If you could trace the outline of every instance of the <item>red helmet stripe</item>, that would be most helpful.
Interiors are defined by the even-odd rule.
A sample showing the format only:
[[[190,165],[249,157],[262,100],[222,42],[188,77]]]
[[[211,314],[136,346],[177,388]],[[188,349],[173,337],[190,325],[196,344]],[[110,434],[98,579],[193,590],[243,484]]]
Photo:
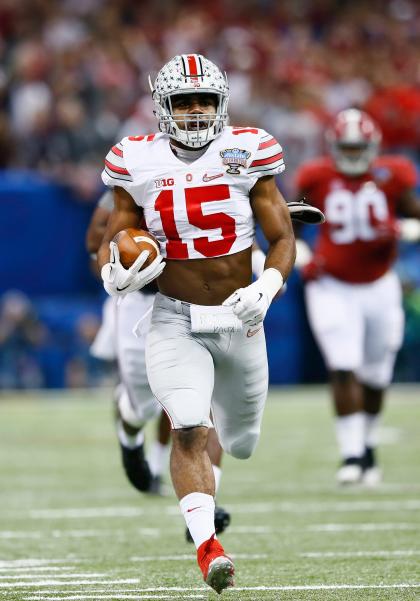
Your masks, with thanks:
[[[187,55],[188,67],[189,67],[190,75],[193,76],[197,76],[198,74],[196,55]]]

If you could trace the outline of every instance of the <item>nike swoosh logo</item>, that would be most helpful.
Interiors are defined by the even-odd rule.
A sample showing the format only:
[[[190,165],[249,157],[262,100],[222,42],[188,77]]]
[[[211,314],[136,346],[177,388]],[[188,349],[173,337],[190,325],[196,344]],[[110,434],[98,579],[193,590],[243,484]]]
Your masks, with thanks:
[[[253,330],[249,329],[247,333],[247,337],[251,337],[258,333],[261,329],[262,326],[260,327],[255,330]]]
[[[261,293],[259,293],[259,297],[257,301],[258,303],[260,301],[263,296],[263,294]]]
[[[212,176],[205,174],[202,179],[204,182],[208,182],[213,180],[224,176],[224,173],[220,173]]]
[[[194,507],[190,509],[187,509],[187,512],[191,512],[202,507],[203,506],[196,506],[198,507]]]
[[[116,290],[118,291],[122,291],[129,287],[130,285],[131,284],[127,284],[127,285],[121,288],[117,287]]]

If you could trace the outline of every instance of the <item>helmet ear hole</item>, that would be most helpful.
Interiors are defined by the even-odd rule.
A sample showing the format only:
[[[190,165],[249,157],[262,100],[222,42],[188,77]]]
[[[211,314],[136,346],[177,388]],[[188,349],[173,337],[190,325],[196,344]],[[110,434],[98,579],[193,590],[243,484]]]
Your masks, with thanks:
[[[226,77],[216,65],[201,55],[192,54],[176,56],[163,66],[156,78],[154,86],[149,82],[152,89],[152,97],[155,103],[157,116],[160,130],[165,132],[172,138],[192,148],[198,148],[207,144],[221,133],[228,120],[227,109],[229,91]],[[176,114],[178,119],[174,120],[171,98],[177,94],[204,94],[214,96],[216,101],[216,110],[214,119],[208,119],[207,127],[201,126],[189,130],[185,125],[191,115]],[[185,128],[179,126],[182,122]]]

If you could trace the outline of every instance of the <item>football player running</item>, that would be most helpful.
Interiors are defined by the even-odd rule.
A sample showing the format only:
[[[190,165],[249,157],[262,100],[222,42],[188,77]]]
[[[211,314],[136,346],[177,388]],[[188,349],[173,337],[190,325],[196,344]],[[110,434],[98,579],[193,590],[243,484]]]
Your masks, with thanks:
[[[111,295],[126,294],[158,278],[159,292],[156,296],[146,346],[147,373],[151,389],[170,419],[173,439],[170,464],[172,481],[187,525],[196,546],[198,563],[207,584],[219,593],[233,584],[234,565],[215,536],[214,517],[214,477],[206,450],[210,412],[223,449],[237,458],[248,459],[257,445],[268,386],[268,372],[263,320],[274,296],[279,292],[292,269],[295,257],[295,242],[287,205],[277,187],[274,176],[284,170],[283,150],[271,135],[261,129],[227,126],[228,85],[225,75],[211,62],[202,56],[192,54],[175,57],[160,70],[152,87],[160,133],[126,138],[109,151],[102,176],[104,183],[113,188],[115,205],[97,258],[105,288]],[[112,238],[121,229],[136,226],[143,216],[148,229],[160,242],[162,253],[146,269],[141,269],[142,254],[130,270],[123,269]],[[269,245],[264,272],[251,284],[251,248],[254,237],[255,221],[259,223]]]
[[[320,230],[312,257],[303,270],[307,310],[311,327],[328,367],[336,417],[336,433],[341,459],[336,481],[341,484],[362,483],[373,486],[382,480],[375,453],[379,417],[383,408],[384,392],[391,382],[396,354],[402,343],[404,318],[400,283],[392,268],[396,255],[398,235],[397,215],[420,219],[420,204],[415,197],[416,172],[411,160],[399,155],[378,156],[381,134],[374,122],[366,113],[355,109],[348,109],[339,113],[333,125],[326,133],[331,155],[306,162],[296,174],[298,194],[304,194],[308,200],[325,213],[326,221]]]
[[[108,297],[104,304],[102,325],[92,346],[91,351],[94,356],[104,360],[117,359],[120,378],[120,382],[115,391],[116,415],[116,427],[124,470],[130,483],[139,491],[161,494],[161,478],[166,466],[166,460],[169,449],[169,422],[164,411],[159,417],[157,436],[145,458],[143,426],[161,412],[161,406],[155,401],[148,383],[145,365],[145,339],[150,322],[146,315],[135,337],[133,330],[140,317],[148,313],[157,291],[156,283],[152,282],[140,290],[133,292],[116,302],[118,297]],[[114,207],[112,191],[106,191],[99,200],[90,221],[86,237],[87,249],[96,262],[96,254],[102,241],[109,217]],[[210,427],[207,448],[214,474],[216,494],[220,484],[222,472],[222,451],[214,429]],[[215,506],[215,533],[222,533],[230,523],[230,515],[223,507]],[[255,243],[252,253],[252,266],[254,274],[261,276],[265,255]],[[187,528],[186,533],[187,542],[192,540]]]

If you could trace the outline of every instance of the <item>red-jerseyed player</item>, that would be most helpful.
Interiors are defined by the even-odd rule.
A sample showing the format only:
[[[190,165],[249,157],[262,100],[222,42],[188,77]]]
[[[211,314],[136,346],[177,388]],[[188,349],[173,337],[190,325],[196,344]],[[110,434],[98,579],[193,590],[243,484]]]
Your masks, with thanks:
[[[251,455],[257,444],[267,392],[268,376],[263,320],[271,302],[292,269],[295,256],[295,242],[288,208],[276,185],[274,176],[284,170],[282,148],[271,135],[257,128],[235,128],[227,125],[228,84],[225,75],[211,62],[198,54],[176,56],[160,70],[152,89],[161,133],[122,139],[107,156],[102,176],[105,184],[114,188],[114,206],[98,256],[105,288],[111,294],[125,294],[141,287],[156,277],[160,291],[156,296],[146,347],[147,374],[152,391],[169,416],[173,431],[171,459],[171,476],[181,509],[197,549],[197,559],[205,581],[218,592],[233,584],[233,564],[215,536],[214,515],[214,478],[206,448],[210,411],[223,449],[237,458],[245,459]],[[112,237],[121,229],[136,226],[143,215],[149,231],[160,241],[162,254],[148,268],[138,271],[146,257],[142,255],[128,271],[122,267]],[[256,220],[270,244],[262,275],[251,285],[251,254]]]
[[[392,266],[396,256],[398,235],[397,215],[420,218],[420,204],[415,197],[416,172],[411,160],[401,155],[378,155],[381,133],[367,113],[354,109],[341,111],[327,133],[330,155],[306,162],[296,174],[298,193],[306,196],[309,201],[324,212],[326,220],[321,227],[310,263],[304,268],[306,304],[310,323],[329,370],[336,415],[336,431],[342,462],[337,474],[338,483],[345,484],[360,482],[370,485],[378,484],[381,474],[375,459],[378,417],[382,410],[384,391],[391,382],[396,354],[402,342],[404,320],[400,284]]]

